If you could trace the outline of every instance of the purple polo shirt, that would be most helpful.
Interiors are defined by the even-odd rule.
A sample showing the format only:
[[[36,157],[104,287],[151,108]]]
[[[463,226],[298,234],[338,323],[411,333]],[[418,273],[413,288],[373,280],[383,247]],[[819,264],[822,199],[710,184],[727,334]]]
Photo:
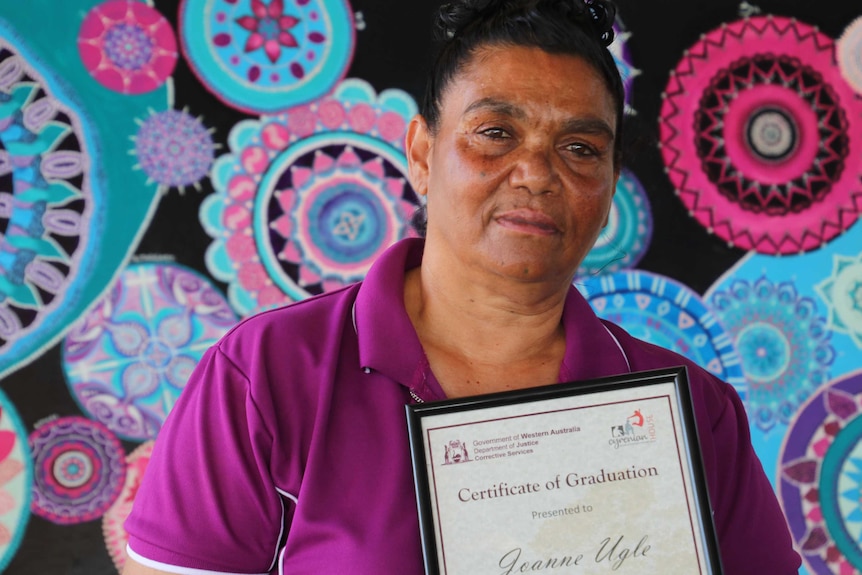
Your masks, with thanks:
[[[161,432],[126,526],[131,557],[146,565],[173,573],[312,574],[332,573],[420,575],[424,574],[404,409],[413,393],[425,401],[444,399],[403,305],[404,270],[420,265],[423,242],[415,239],[398,242],[376,261],[364,282],[244,320],[204,355]],[[676,354],[632,338],[619,327],[600,321],[574,287],[567,297],[564,312],[566,350],[559,381],[576,380],[688,364],[703,457],[725,572],[732,575],[795,574],[800,563],[773,491],[751,447],[747,419],[734,389]]]

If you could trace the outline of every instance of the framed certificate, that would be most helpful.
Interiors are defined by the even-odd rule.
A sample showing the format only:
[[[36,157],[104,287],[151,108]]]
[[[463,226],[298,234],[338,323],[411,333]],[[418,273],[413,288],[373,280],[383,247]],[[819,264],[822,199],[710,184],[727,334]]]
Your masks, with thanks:
[[[616,573],[649,574],[721,574],[721,566],[702,465],[685,366],[579,382],[406,406],[426,573],[432,575],[511,574],[538,571],[578,574]]]

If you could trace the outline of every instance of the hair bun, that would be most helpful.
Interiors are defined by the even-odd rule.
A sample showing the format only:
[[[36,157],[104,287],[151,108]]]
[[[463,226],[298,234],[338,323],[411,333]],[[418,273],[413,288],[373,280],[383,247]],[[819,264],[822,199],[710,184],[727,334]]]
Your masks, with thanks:
[[[442,5],[437,13],[435,27],[440,39],[447,40],[459,35],[466,28],[474,23],[497,18],[505,18],[505,14],[529,11],[543,7],[554,8],[592,32],[597,39],[606,47],[610,45],[614,38],[613,26],[616,14],[615,5],[608,0],[455,0]]]
[[[590,15],[591,23],[599,38],[606,47],[613,42],[615,35],[613,28],[616,15],[616,6],[606,0],[586,0],[586,5]],[[574,0],[578,2],[582,0]]]
[[[462,30],[488,13],[499,12],[513,3],[506,0],[456,0],[442,5],[438,11],[435,28],[443,39],[449,39],[459,34]]]

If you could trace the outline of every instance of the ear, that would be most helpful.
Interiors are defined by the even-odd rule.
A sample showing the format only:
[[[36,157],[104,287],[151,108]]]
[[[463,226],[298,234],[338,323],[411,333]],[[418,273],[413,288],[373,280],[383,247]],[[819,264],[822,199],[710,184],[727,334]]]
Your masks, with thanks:
[[[430,157],[432,138],[427,123],[423,117],[417,114],[411,121],[408,127],[405,141],[408,166],[408,176],[411,184],[416,193],[422,196],[427,194],[428,188]]]

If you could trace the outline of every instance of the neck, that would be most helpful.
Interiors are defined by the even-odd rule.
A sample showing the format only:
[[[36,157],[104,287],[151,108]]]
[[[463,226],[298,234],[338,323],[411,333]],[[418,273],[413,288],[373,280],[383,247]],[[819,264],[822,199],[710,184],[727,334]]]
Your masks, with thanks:
[[[449,264],[439,266],[434,256],[426,251],[422,266],[409,271],[405,283],[405,305],[433,371],[447,395],[451,397],[476,394],[553,383],[558,380],[560,363],[565,351],[565,336],[561,322],[563,309],[570,282],[559,282],[554,286],[539,282],[521,282],[499,276],[487,277],[473,270],[465,270]]]

